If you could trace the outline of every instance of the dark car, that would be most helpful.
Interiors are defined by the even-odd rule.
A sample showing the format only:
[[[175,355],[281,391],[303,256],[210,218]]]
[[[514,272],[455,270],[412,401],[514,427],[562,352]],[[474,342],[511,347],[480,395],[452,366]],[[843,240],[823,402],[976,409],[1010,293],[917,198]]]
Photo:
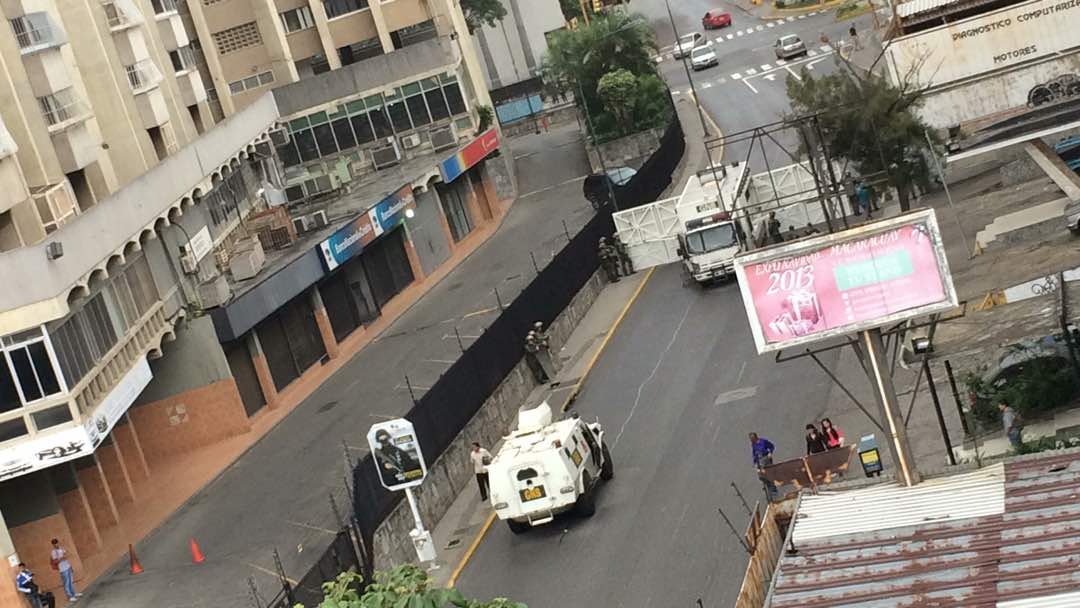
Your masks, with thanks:
[[[616,167],[608,169],[606,173],[597,173],[587,176],[583,184],[583,194],[596,210],[611,203],[611,193],[617,191],[617,188],[626,184],[636,175],[636,170],[629,167]]]

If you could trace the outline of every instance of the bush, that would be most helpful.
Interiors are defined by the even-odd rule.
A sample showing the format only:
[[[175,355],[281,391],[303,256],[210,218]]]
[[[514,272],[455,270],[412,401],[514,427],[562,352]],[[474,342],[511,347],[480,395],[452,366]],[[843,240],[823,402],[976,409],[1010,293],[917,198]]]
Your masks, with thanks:
[[[1079,387],[1073,370],[1070,365],[1061,366],[1058,360],[1042,358],[1026,362],[1022,372],[1009,380],[1003,387],[996,388],[986,383],[981,375],[970,374],[964,379],[968,389],[973,396],[972,412],[976,420],[986,428],[1000,424],[1001,417],[998,405],[1002,400],[1006,401],[1025,419],[1033,419],[1044,413],[1058,408],[1070,402],[1077,394]]]

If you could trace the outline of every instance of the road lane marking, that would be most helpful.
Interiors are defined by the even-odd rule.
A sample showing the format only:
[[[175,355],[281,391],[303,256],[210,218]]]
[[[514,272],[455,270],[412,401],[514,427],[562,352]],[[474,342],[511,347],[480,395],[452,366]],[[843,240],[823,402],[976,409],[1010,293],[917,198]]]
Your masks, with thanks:
[[[312,530],[322,532],[331,535],[336,536],[340,530],[332,530],[325,528],[291,520],[285,520],[285,522],[293,525],[299,527]]]
[[[788,16],[786,19],[786,21],[791,22],[795,20],[795,17],[791,16]]]
[[[742,78],[742,77],[741,73],[735,73],[730,76],[733,80],[738,80]]]
[[[776,26],[775,22],[769,21],[766,25],[768,28],[772,28]]]
[[[757,394],[757,386],[751,386],[727,391],[718,395],[714,401],[714,406],[718,406],[752,397]]]
[[[764,64],[760,66],[760,67],[762,71],[767,71],[772,69],[772,66],[769,64]]]
[[[741,29],[740,31],[736,32],[736,36],[740,36],[740,37],[744,35],[744,33]]]
[[[755,68],[748,68],[746,71],[747,74],[751,76],[757,74],[758,70]]]
[[[744,360],[741,365],[739,373],[736,380],[736,384],[740,383],[744,373],[747,366],[747,362],[748,361]]]
[[[770,81],[770,82],[774,81],[776,77],[776,73],[770,73],[763,75],[763,78]]]
[[[447,588],[453,588],[458,578],[477,549],[496,518],[496,514],[493,510],[484,523],[481,529],[462,557],[462,558],[452,573],[446,585]]]
[[[758,90],[746,80],[742,80],[742,82],[748,86],[753,93],[757,94]]]
[[[734,35],[732,34],[727,34],[726,36],[727,40],[732,40],[734,37]]]
[[[634,303],[638,298],[655,271],[655,267],[651,267],[637,287],[631,297],[622,310],[610,328],[591,359],[588,363],[582,375],[578,380],[566,402],[562,409],[565,412],[577,397],[586,379],[610,340]]]
[[[755,30],[759,32],[764,30],[764,26],[763,25],[759,25],[757,26],[756,26]]]
[[[823,45],[818,48],[824,53],[829,53],[833,50],[831,46],[827,45]]]
[[[806,17],[806,15],[800,15],[796,18],[801,19],[805,19]]]
[[[802,79],[796,72],[789,67],[788,66],[784,66],[785,68],[796,80],[801,81]]]
[[[262,573],[270,575],[279,580],[281,577],[279,573],[252,563],[245,562],[246,565]],[[300,584],[297,581],[286,576],[285,575],[285,580],[294,586],[298,586]]]
[[[787,62],[786,60],[782,59],[777,59],[776,62],[776,64],[780,66],[784,66]]]
[[[707,89],[712,87],[713,86],[711,82],[705,82],[701,85],[703,89]]]
[[[818,51],[812,49],[807,51],[807,57],[815,57],[818,55]]]
[[[618,443],[639,406],[644,388],[656,375],[666,356],[672,349],[682,328],[685,324],[694,303],[692,300],[688,305],[683,315],[673,333],[670,340],[658,358],[654,367],[650,373],[642,382],[638,388],[634,402],[626,419],[622,425],[612,444],[612,448],[617,447]]]

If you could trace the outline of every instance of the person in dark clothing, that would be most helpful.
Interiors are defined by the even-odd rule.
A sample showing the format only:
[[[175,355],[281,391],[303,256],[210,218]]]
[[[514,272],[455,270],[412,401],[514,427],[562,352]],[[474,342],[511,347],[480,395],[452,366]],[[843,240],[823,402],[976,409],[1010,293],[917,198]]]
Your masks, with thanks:
[[[814,424],[806,424],[806,436],[807,454],[810,455],[826,451],[827,447],[825,437]]]
[[[774,445],[768,440],[760,437],[754,432],[750,432],[749,436],[752,452],[752,461],[758,472],[759,478],[762,481],[768,502],[775,500],[777,493],[776,487],[767,478],[764,473],[764,467],[771,465],[774,449]]]
[[[410,473],[414,474],[420,470],[419,462],[412,455],[393,444],[389,433],[384,430],[380,430],[375,433],[378,446],[375,451],[376,460],[379,464],[378,468],[385,485],[392,486],[410,481]]]
[[[767,223],[767,231],[769,244],[776,244],[784,242],[781,232],[781,222],[776,217],[776,212],[770,212]]]

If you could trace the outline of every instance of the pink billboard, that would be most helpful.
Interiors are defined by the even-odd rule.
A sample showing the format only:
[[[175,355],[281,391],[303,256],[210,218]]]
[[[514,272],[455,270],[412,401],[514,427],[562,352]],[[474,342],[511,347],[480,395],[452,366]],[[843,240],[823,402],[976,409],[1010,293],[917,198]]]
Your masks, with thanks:
[[[956,302],[933,211],[927,210],[871,224],[847,231],[741,256],[737,261],[737,272],[759,353],[871,327],[955,306]]]

